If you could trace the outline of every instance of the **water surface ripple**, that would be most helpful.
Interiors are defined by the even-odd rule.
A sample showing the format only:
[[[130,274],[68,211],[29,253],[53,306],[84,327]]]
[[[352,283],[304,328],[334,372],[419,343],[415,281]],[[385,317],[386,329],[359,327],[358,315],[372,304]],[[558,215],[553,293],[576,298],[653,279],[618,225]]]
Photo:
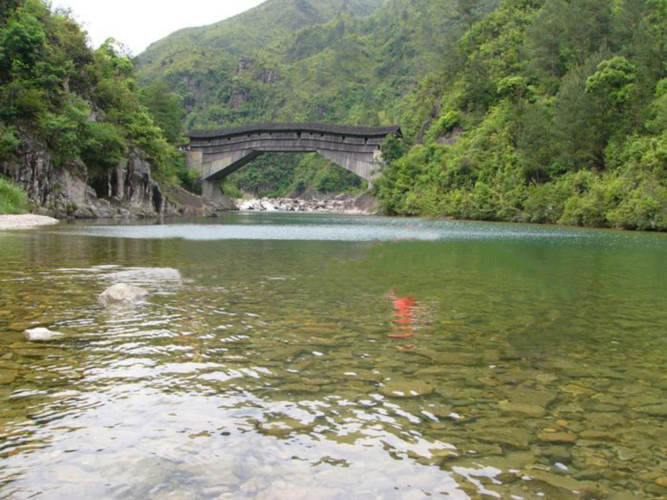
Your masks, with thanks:
[[[667,488],[667,237],[661,235],[475,223],[275,214],[230,214],[216,221],[197,220],[165,224],[73,225],[0,235],[0,498],[256,499],[468,499],[665,498]],[[152,291],[148,303],[131,310],[109,311],[97,305],[97,296],[113,283],[132,283]],[[65,333],[61,340],[39,344],[26,343],[21,332],[39,325]]]

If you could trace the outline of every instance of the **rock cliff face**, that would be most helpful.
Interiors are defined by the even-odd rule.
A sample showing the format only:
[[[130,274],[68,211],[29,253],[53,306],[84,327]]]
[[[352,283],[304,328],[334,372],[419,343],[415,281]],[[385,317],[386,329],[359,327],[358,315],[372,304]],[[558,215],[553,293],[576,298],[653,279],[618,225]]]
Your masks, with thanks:
[[[0,165],[0,173],[9,177],[27,192],[38,213],[59,218],[142,218],[185,215],[207,216],[214,212],[233,209],[235,205],[229,199],[217,200],[215,204],[209,204],[203,199],[176,187],[163,188],[152,178],[150,164],[144,160],[140,151],[132,150],[127,159],[103,175],[91,176],[88,168],[81,162],[60,166],[55,163],[43,144],[24,136],[20,162],[14,164]]]

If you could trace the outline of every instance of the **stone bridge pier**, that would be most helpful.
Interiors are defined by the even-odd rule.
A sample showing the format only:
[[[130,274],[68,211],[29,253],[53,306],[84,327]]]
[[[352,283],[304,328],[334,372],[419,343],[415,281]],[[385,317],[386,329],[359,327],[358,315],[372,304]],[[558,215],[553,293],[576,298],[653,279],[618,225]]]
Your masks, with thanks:
[[[383,166],[381,146],[389,135],[402,136],[399,126],[381,127],[355,127],[314,123],[265,123],[229,129],[206,131],[195,131],[188,134],[190,141],[187,151],[187,167],[200,173],[203,185],[203,195],[211,200],[220,195],[219,181],[238,170],[264,153],[307,153],[316,152],[371,183],[379,177]]]

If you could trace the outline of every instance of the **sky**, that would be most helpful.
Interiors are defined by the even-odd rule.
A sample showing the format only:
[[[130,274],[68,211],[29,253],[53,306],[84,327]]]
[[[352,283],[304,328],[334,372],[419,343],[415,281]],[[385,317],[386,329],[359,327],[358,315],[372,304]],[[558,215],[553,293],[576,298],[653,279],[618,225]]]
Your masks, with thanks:
[[[171,0],[53,0],[53,6],[69,8],[73,11],[75,19],[81,23],[89,34],[92,43],[96,48],[108,38],[112,37],[129,47],[133,55],[138,55],[152,43],[182,28],[207,25],[226,19],[258,5],[265,0],[187,0],[187,2]]]

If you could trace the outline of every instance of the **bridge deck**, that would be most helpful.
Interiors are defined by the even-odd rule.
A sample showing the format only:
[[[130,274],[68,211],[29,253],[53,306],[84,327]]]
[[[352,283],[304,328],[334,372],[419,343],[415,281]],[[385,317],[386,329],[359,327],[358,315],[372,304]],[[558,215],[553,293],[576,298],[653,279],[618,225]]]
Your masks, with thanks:
[[[186,135],[192,140],[218,138],[250,134],[283,132],[292,133],[305,132],[318,134],[327,134],[346,137],[383,137],[393,134],[401,136],[401,130],[399,126],[369,127],[350,126],[310,122],[304,122],[300,123],[262,123],[224,129],[191,131]]]

